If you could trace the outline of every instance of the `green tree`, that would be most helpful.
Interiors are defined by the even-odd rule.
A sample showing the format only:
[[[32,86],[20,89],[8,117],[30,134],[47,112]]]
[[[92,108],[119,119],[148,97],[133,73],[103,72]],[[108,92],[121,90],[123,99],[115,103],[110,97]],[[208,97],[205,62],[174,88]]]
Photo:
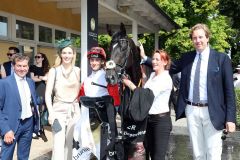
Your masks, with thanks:
[[[103,48],[105,51],[107,55],[107,58],[111,57],[110,56],[109,46],[111,41],[111,37],[108,35],[99,35],[98,38],[98,42],[99,46]]]
[[[160,31],[160,37],[164,39],[159,41],[164,41],[164,48],[170,53],[173,58],[178,58],[182,53],[193,49],[189,35],[190,28],[194,25],[198,23],[204,23],[208,25],[212,33],[212,35],[210,43],[211,47],[221,52],[225,52],[225,50],[230,48],[230,44],[227,40],[231,38],[234,32],[231,28],[229,18],[220,14],[218,8],[219,4],[219,0],[155,0],[156,3],[181,27],[180,29],[171,31],[171,32]],[[167,36],[169,38],[163,38]]]
[[[228,16],[231,20],[231,27],[235,29],[234,35],[230,38],[229,38],[228,42],[230,43],[231,47],[231,51],[232,55],[233,65],[236,66],[239,64],[240,64],[240,11],[240,4],[239,0],[219,0],[219,9],[221,14]]]
[[[240,28],[240,4],[239,0],[219,0],[219,7],[220,13],[229,17],[232,19],[232,27],[238,29]]]

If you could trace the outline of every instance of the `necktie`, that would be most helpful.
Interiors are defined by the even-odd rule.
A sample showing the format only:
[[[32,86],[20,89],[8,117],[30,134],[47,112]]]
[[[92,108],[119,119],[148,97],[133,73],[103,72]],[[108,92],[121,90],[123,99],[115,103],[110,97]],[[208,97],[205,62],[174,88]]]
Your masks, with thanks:
[[[196,67],[194,79],[193,90],[193,102],[197,103],[200,102],[200,97],[199,86],[200,76],[201,60],[201,54],[198,54],[198,59]]]

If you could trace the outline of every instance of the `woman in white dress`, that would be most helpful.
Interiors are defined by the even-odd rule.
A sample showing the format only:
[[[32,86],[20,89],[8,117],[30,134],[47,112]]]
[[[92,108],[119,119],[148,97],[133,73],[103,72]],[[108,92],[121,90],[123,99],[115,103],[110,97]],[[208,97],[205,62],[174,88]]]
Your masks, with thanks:
[[[46,88],[45,97],[46,103],[49,113],[49,122],[53,129],[53,141],[52,160],[68,160],[72,159],[72,151],[73,131],[75,123],[77,119],[80,115],[80,110],[78,100],[77,98],[80,86],[80,68],[75,66],[76,52],[72,44],[72,41],[68,39],[62,41],[59,45],[59,51],[57,59],[56,59],[54,67],[49,70],[48,78]],[[52,123],[57,121],[60,123]]]

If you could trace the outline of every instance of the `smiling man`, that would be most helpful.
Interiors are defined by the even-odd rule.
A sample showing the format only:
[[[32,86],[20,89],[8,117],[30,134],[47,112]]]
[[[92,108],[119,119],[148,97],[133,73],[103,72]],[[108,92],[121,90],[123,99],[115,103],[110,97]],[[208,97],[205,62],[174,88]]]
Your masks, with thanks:
[[[235,132],[236,112],[235,99],[234,92],[232,70],[231,62],[227,54],[220,53],[210,48],[209,44],[210,34],[208,27],[204,24],[197,24],[190,30],[190,37],[193,43],[195,50],[183,55],[180,59],[172,64],[170,69],[170,73],[173,74],[181,72],[181,77],[180,88],[176,113],[176,118],[179,119],[186,116],[187,120],[190,137],[193,148],[193,155],[195,160],[221,160],[222,146],[222,130],[226,130],[228,132]]]
[[[29,156],[33,132],[38,132],[39,128],[37,108],[35,88],[34,83],[31,79],[26,77],[29,67],[28,63],[29,61],[29,57],[19,55],[15,55],[12,63],[13,67],[14,73],[4,79],[0,80],[0,133],[3,138],[3,141],[1,153],[1,159],[12,159],[14,150],[17,143],[17,155],[19,160],[28,160]]]

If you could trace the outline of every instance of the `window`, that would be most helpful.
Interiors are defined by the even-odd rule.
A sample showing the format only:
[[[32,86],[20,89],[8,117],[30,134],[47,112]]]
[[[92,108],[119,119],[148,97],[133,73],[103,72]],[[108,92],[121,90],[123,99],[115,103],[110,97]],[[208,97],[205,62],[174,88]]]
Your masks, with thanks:
[[[8,35],[8,21],[7,17],[0,16],[0,36],[3,36],[7,37]]]
[[[19,38],[31,40],[34,40],[34,24],[18,20],[16,20],[16,37]]]
[[[72,33],[71,34],[71,38],[75,39],[79,38],[80,39],[81,38],[80,35],[79,35]]]
[[[58,30],[55,30],[55,40],[58,41],[59,40],[67,38],[66,37],[66,32]]]
[[[41,42],[52,43],[52,29],[47,27],[41,26],[39,26],[39,41]]]

